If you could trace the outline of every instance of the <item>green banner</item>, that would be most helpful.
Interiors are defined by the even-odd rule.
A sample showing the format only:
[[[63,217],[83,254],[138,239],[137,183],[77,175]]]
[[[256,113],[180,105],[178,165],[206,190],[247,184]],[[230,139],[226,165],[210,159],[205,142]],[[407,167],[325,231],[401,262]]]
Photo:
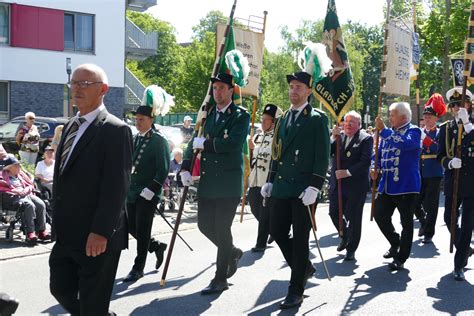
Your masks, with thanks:
[[[313,92],[315,96],[338,122],[341,120],[344,115],[350,108],[354,100],[353,95],[355,87],[349,65],[348,55],[344,44],[341,27],[339,23],[336,9],[335,0],[328,0],[327,14],[325,18],[323,40],[328,49],[328,55],[332,61],[333,70],[329,74],[329,75],[316,83]]]

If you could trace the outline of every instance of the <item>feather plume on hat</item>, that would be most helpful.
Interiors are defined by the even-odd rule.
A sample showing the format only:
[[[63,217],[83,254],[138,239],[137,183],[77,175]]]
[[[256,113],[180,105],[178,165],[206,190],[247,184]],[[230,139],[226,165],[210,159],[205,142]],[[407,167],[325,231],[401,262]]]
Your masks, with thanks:
[[[155,116],[161,115],[162,116],[166,115],[169,111],[171,107],[175,105],[174,100],[174,96],[169,94],[162,88],[156,85],[153,85],[146,87],[143,97],[141,105],[152,107],[152,115]]]
[[[225,61],[227,66],[231,73],[234,78],[235,83],[240,87],[244,87],[247,85],[250,69],[247,57],[245,57],[241,51],[235,49],[226,53],[225,57]]]
[[[306,47],[300,53],[298,57],[298,64],[301,69],[311,75],[313,79],[313,85],[317,82],[324,78],[329,72],[332,68],[332,63],[331,59],[327,56],[326,46],[320,43],[305,42]]]

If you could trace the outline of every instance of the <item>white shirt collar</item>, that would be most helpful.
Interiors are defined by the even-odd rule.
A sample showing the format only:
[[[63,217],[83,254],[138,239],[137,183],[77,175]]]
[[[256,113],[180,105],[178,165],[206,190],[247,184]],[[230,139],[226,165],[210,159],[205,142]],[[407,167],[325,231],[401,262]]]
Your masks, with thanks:
[[[80,115],[80,112],[77,113],[76,118],[82,117],[83,118],[89,123],[91,123],[94,121],[101,111],[105,109],[105,105],[102,103],[99,107],[92,111],[88,113],[83,116]]]
[[[220,113],[225,113],[225,112],[230,105],[231,105],[232,101],[230,101],[228,105],[223,108],[219,110],[217,106],[216,107],[216,111]]]
[[[142,133],[139,133],[139,136],[143,136],[142,137],[146,135],[152,128],[149,128],[146,132]]]
[[[297,115],[298,114],[308,105],[307,101],[306,103],[297,108],[294,108],[294,107],[292,104],[290,110],[296,110],[298,111]]]

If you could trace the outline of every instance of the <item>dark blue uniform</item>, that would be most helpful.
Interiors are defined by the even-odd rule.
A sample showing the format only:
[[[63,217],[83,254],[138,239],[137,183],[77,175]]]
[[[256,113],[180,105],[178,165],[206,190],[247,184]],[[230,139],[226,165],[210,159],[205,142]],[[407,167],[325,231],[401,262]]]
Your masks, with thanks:
[[[471,253],[470,245],[471,241],[474,218],[474,187],[473,183],[474,175],[474,131],[467,134],[462,127],[461,157],[462,163],[459,174],[459,182],[457,196],[457,201],[456,218],[460,217],[459,207],[462,203],[462,214],[461,227],[459,227],[456,219],[455,244],[456,248],[455,261],[455,269],[461,269],[467,265],[468,258]],[[459,128],[455,120],[450,120],[441,126],[439,137],[439,147],[437,155],[437,159],[445,169],[445,173],[444,192],[446,197],[445,202],[445,210],[444,219],[449,230],[451,226],[451,215],[453,192],[453,187],[454,169],[449,169],[448,165],[456,154],[457,150],[457,141],[459,133]],[[471,123],[473,121],[471,116]]]
[[[421,190],[417,200],[417,207],[415,210],[416,217],[420,220],[421,225],[419,236],[425,235],[425,242],[430,242],[435,232],[435,228],[439,205],[440,184],[444,173],[442,166],[437,160],[437,155],[439,140],[439,128],[435,127],[432,130],[424,130],[426,136],[422,145],[420,161],[421,186]]]

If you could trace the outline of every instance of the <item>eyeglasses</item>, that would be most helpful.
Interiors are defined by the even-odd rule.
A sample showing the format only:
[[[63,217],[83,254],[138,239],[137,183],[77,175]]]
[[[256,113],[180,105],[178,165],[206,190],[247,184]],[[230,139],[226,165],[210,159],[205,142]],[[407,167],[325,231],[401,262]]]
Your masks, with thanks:
[[[81,88],[86,88],[92,85],[100,83],[104,83],[99,81],[95,82],[87,81],[86,80],[80,81],[71,80],[69,84],[67,84],[71,87],[72,86],[79,86]]]

